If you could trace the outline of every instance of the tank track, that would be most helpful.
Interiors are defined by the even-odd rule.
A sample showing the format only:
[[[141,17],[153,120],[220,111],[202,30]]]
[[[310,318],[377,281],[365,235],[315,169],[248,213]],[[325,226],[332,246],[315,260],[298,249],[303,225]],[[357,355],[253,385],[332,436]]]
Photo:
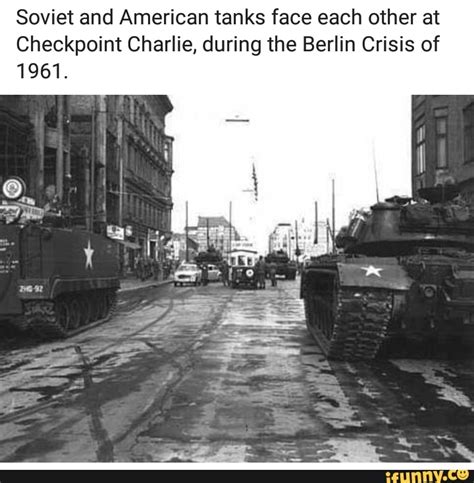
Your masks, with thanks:
[[[46,340],[61,339],[72,336],[90,329],[107,321],[114,315],[117,304],[117,295],[116,290],[110,289],[102,294],[110,297],[110,305],[104,317],[91,321],[87,321],[75,328],[71,328],[67,329],[61,325],[58,315],[57,306],[58,300],[34,300],[25,302],[25,308],[24,313],[27,323],[28,329],[32,331],[41,338]],[[70,300],[73,300],[74,294],[68,295]],[[79,293],[79,297],[88,296]]]
[[[305,314],[308,329],[328,358],[342,360],[371,360],[375,357],[386,337],[392,310],[393,299],[391,290],[360,288],[345,288],[339,287],[335,295],[335,302],[331,304],[323,297],[313,293],[311,298],[305,297]],[[329,316],[332,320],[332,333],[329,339],[321,329]]]

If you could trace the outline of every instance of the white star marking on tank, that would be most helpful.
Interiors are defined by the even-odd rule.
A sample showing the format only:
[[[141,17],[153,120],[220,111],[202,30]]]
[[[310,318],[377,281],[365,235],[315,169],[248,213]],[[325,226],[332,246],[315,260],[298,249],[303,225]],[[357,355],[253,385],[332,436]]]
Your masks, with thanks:
[[[85,267],[86,269],[88,268],[93,269],[92,261],[92,257],[94,252],[94,249],[92,249],[90,239],[89,239],[87,248],[85,248],[83,249],[85,253],[86,257],[86,263]]]
[[[366,276],[372,275],[376,275],[377,277],[381,278],[380,271],[384,270],[381,268],[375,268],[375,267],[371,265],[367,267],[360,267],[361,269],[366,271]]]

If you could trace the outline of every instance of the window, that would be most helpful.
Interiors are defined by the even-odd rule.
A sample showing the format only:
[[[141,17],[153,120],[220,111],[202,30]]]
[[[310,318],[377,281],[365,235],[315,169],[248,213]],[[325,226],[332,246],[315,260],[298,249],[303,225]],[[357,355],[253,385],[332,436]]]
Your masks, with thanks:
[[[464,159],[465,163],[469,163],[474,161],[474,103],[472,103],[463,111],[464,131]]]
[[[27,149],[27,137],[25,132],[18,130],[6,123],[0,123],[0,180],[13,175],[20,176],[27,184],[31,189],[31,184],[29,177]]]
[[[416,128],[416,175],[421,174],[425,172],[426,168],[426,153],[425,138],[426,130],[424,124]]]
[[[436,131],[436,168],[446,168],[448,164],[447,149],[447,116],[441,117],[436,117],[435,121]]]
[[[166,136],[164,143],[164,157],[166,162],[170,164],[172,163],[172,139],[167,137]]]

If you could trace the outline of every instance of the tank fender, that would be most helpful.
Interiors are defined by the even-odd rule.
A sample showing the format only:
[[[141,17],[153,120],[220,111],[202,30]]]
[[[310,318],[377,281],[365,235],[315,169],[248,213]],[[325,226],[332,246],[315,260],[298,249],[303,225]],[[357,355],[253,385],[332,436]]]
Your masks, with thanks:
[[[414,281],[407,273],[403,267],[397,264],[377,264],[376,262],[368,263],[337,263],[338,273],[341,286],[362,287],[370,287],[405,291],[409,290]]]

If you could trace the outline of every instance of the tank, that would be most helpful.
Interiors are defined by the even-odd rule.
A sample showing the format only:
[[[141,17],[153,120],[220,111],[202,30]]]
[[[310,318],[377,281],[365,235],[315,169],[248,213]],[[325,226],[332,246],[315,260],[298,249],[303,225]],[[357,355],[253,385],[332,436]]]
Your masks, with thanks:
[[[119,287],[117,244],[104,236],[76,228],[68,228],[60,214],[43,210],[20,199],[24,190],[21,179],[11,178],[4,183],[3,199],[0,205],[0,323],[11,323],[22,329],[30,329],[43,338],[64,338],[94,323],[104,321],[112,315],[116,303],[116,294]]]
[[[388,341],[416,341],[415,345],[454,341],[474,343],[474,208],[463,201],[455,185],[420,190],[417,199],[396,196],[373,205],[370,210],[360,210],[352,216],[348,225],[336,237],[337,253],[318,257],[307,263],[302,272],[300,294],[304,302],[307,328],[328,358],[343,360],[369,360],[375,358]]]
[[[269,275],[269,263],[275,263],[277,268],[276,274],[285,277],[286,279],[293,280],[296,278],[297,268],[296,262],[290,260],[289,256],[286,252],[282,250],[277,250],[279,251],[272,252],[265,257],[266,267],[266,275]]]
[[[202,251],[197,254],[194,259],[195,263],[199,265],[206,263],[207,264],[211,264],[220,265],[223,259],[221,253],[213,247],[209,247],[206,251]]]

